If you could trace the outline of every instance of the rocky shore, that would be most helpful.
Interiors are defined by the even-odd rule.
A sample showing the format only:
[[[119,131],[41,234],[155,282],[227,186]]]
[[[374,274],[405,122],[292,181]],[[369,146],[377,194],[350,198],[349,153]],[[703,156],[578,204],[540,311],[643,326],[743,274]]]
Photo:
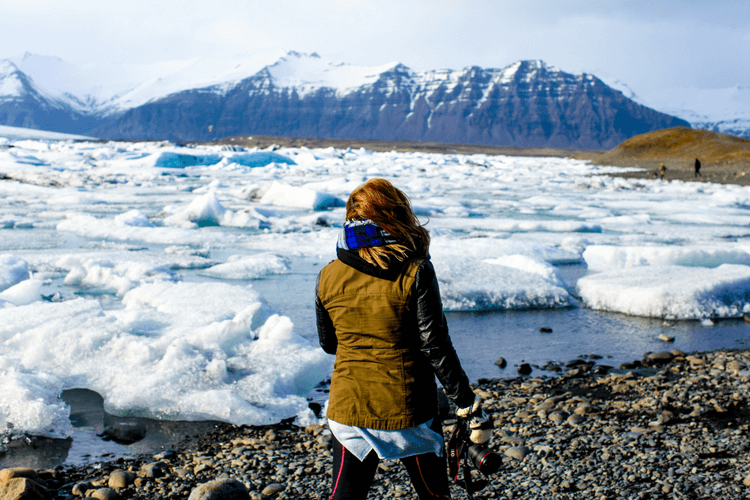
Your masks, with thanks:
[[[520,376],[515,378],[480,380],[475,389],[494,418],[495,431],[489,446],[502,457],[502,467],[473,498],[559,499],[744,499],[750,497],[750,371],[750,351],[723,350],[718,352],[685,354],[678,351],[650,353],[634,363],[611,369],[598,363],[598,356],[583,356],[564,365],[556,365],[560,376]],[[320,425],[302,429],[288,423],[262,427],[217,426],[212,432],[187,437],[177,449],[129,460],[123,459],[77,467],[60,466],[53,470],[9,469],[0,470],[0,499],[73,499],[81,497],[104,499],[324,499],[330,488],[331,455],[329,431]],[[403,468],[398,461],[382,461],[368,499],[416,498]],[[453,499],[468,498],[461,486],[452,485]],[[455,423],[447,414],[444,428],[448,437]]]

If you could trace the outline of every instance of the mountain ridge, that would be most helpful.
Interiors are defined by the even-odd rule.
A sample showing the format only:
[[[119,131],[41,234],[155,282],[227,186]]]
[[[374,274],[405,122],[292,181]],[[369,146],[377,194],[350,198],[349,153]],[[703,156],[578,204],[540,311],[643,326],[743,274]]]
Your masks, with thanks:
[[[106,139],[167,139],[179,141],[208,141],[224,136],[248,134],[341,138],[449,142],[535,147],[559,147],[589,149],[608,149],[633,135],[671,126],[690,126],[687,122],[638,104],[590,74],[574,75],[539,61],[520,61],[500,69],[472,66],[459,70],[436,70],[416,72],[398,62],[375,67],[364,67],[326,61],[319,56],[289,52],[271,64],[267,64],[250,76],[236,80],[219,81],[214,77],[204,75],[204,80],[214,84],[156,96],[138,105],[160,81],[141,84],[142,98],[132,100],[133,106],[123,108],[122,99],[94,101],[120,104],[77,113],[79,125],[90,125],[89,129],[81,128],[58,130],[97,136]],[[75,105],[67,104],[66,112],[75,118]],[[165,84],[164,89],[178,88],[180,82]],[[250,65],[237,74],[250,74]],[[136,95],[130,88],[124,95]]]

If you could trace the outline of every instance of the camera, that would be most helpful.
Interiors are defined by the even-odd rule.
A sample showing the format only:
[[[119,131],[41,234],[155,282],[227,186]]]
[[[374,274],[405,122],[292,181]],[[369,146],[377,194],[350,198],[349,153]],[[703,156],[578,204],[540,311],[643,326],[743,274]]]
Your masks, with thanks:
[[[472,481],[471,470],[472,466],[486,476],[497,473],[502,464],[502,458],[488,447],[470,441],[469,421],[460,417],[448,442],[448,451],[449,473],[453,481],[457,483],[462,458],[464,462],[463,469],[463,485],[470,499],[473,492],[481,490],[488,483],[484,481]]]

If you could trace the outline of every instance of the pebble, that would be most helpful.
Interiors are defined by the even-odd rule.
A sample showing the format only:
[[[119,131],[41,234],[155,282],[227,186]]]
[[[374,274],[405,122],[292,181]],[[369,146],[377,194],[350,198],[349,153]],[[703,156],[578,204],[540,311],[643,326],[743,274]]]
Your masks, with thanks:
[[[669,352],[669,360],[651,364],[653,352],[627,369],[611,369],[603,376],[590,369],[577,378],[550,376],[488,379],[473,387],[482,394],[484,411],[492,415],[495,428],[487,447],[496,453],[502,467],[473,498],[504,498],[525,499],[548,498],[636,499],[657,498],[698,498],[747,499],[750,493],[750,378],[745,371],[750,364],[750,353],[745,350],[725,350],[707,353]],[[72,500],[85,497],[148,500],[220,500],[208,494],[218,484],[230,485],[229,498],[249,498],[254,500],[317,499],[330,495],[332,460],[329,429],[322,425],[299,428],[287,422],[268,426],[235,426],[221,423],[205,434],[188,437],[173,451],[78,466],[64,465],[52,470],[0,469],[0,498],[6,499],[3,488],[17,486],[40,492],[50,490],[49,498]],[[368,499],[416,498],[405,470],[398,460],[382,460]],[[468,498],[460,485],[451,483],[452,498],[459,500]],[[456,421],[446,423],[446,438]],[[589,367],[587,363],[576,363],[575,367]]]
[[[272,483],[268,485],[262,490],[262,495],[269,496],[273,495],[284,489],[284,485],[277,483]]]
[[[523,460],[531,451],[528,447],[522,446],[514,446],[505,450],[504,455],[516,460]]]

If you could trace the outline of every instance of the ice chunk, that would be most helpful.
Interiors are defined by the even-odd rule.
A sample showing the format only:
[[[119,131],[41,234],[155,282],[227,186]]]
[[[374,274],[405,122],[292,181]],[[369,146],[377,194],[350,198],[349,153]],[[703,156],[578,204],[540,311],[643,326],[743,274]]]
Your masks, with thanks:
[[[273,163],[293,165],[297,164],[291,159],[278,153],[263,151],[258,152],[242,153],[233,155],[227,158],[229,162],[248,167],[262,167]]]
[[[283,274],[289,272],[289,267],[286,260],[280,256],[268,253],[264,253],[250,256],[231,256],[226,263],[220,264],[198,272],[198,274],[220,279],[245,280],[249,280],[256,279],[275,274]]]
[[[436,239],[431,245],[430,250],[434,257],[463,258],[471,258],[482,260],[503,257],[510,255],[523,255],[533,259],[559,265],[577,263],[581,261],[580,254],[568,252],[556,246],[541,242],[527,241],[511,238],[481,237],[475,238],[448,238]]]
[[[345,202],[339,198],[329,194],[302,187],[297,187],[276,181],[274,181],[258,188],[252,191],[248,194],[249,198],[259,201],[260,203],[281,206],[312,209],[313,210],[324,210],[329,208],[345,206]]]
[[[332,358],[295,333],[289,318],[271,314],[252,288],[218,283],[170,283],[160,282],[141,286],[130,291],[123,299],[124,309],[104,311],[97,300],[76,299],[57,303],[38,302],[22,307],[0,308],[0,367],[17,366],[19,370],[35,370],[60,381],[62,387],[83,387],[96,391],[104,397],[106,410],[114,414],[185,420],[216,419],[234,423],[255,425],[272,423],[300,414],[307,406],[306,396],[314,386],[330,374]],[[59,401],[41,401],[49,413],[56,413]],[[13,408],[3,407],[0,400],[0,419],[7,419]],[[53,386],[49,394],[59,394],[61,387]],[[56,424],[58,436],[63,433],[63,426]],[[19,387],[18,379],[7,383]],[[25,396],[20,402],[32,400]]]
[[[140,283],[147,281],[169,280],[173,278],[171,271],[165,267],[150,262],[124,261],[113,262],[106,259],[100,259],[82,258],[71,255],[62,258],[55,262],[55,267],[69,271],[64,280],[66,285],[84,288],[92,288],[102,292],[113,292],[121,296]]]
[[[68,438],[72,431],[72,425],[69,419],[70,409],[59,397],[63,389],[63,382],[57,377],[50,374],[36,373],[18,368],[18,360],[0,359],[0,392],[3,396],[0,400],[0,436],[11,434],[15,431],[54,438]]]
[[[598,310],[605,310],[640,316],[675,319],[697,319],[709,317],[737,317],[750,310],[750,266],[725,264],[715,268],[687,267],[671,265],[628,268],[593,274],[580,279],[577,284],[578,291],[586,306]]]
[[[165,219],[164,223],[168,225],[174,225],[182,227],[188,227],[195,224],[199,227],[212,226],[217,226],[221,224],[221,221],[227,210],[219,201],[214,192],[210,192],[196,198],[189,204],[187,208]]]
[[[164,219],[164,224],[177,227],[188,228],[214,226],[249,227],[259,227],[261,220],[256,215],[254,210],[250,209],[243,211],[234,212],[225,208],[218,199],[214,190],[196,198],[184,209]]]
[[[587,247],[583,253],[583,257],[589,269],[593,271],[602,271],[641,266],[673,265],[707,267],[717,267],[723,264],[750,264],[750,247],[738,246],[681,246],[677,245],[659,246],[617,246],[593,245]]]
[[[541,276],[547,281],[557,286],[564,287],[565,285],[556,268],[552,265],[544,261],[534,259],[524,255],[509,255],[509,256],[493,259],[488,259],[483,262],[491,264],[505,266]]]
[[[575,302],[566,290],[538,274],[505,266],[489,264],[471,259],[436,259],[434,264],[440,285],[440,290],[444,308],[453,311],[476,310],[526,309],[566,307],[571,305]]]
[[[187,167],[199,165],[213,165],[221,161],[221,156],[217,154],[197,155],[182,154],[173,152],[162,152],[156,160],[154,166],[157,168],[183,169]]]
[[[0,292],[9,288],[24,280],[26,280],[30,278],[28,263],[22,258],[12,255],[0,255]]]
[[[27,279],[1,292],[0,293],[0,304],[4,301],[17,306],[29,304],[36,301],[41,300],[41,295],[40,291],[42,286],[42,281],[38,280]]]
[[[120,226],[152,227],[153,226],[146,215],[142,212],[138,210],[132,210],[125,213],[119,215],[115,217],[115,223]]]

